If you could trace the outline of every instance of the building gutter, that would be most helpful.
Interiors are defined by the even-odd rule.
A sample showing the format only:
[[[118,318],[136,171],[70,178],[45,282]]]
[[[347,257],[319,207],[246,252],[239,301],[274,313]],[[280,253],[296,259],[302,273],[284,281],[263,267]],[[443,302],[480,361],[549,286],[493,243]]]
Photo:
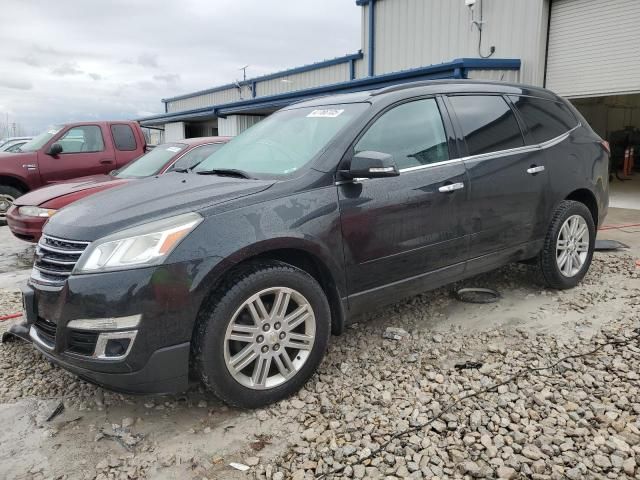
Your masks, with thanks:
[[[139,119],[140,122],[147,122],[164,123],[206,117],[213,118],[260,109],[280,108],[296,101],[326,95],[377,89],[392,85],[427,79],[433,80],[440,79],[456,78],[462,72],[475,69],[519,70],[522,62],[518,59],[492,59],[460,58],[450,62],[369,77],[300,90],[274,95],[255,98],[223,104],[167,114],[162,114]]]
[[[554,0],[549,0],[548,5],[548,13],[547,26],[545,48],[545,53],[543,73],[543,88],[546,88],[547,82],[548,57],[549,55],[550,30],[551,23],[552,1]]]
[[[369,15],[368,38],[368,76],[373,77],[375,73],[375,0],[370,0],[369,5]]]
[[[356,60],[363,59],[363,54],[361,50],[355,53],[323,61],[297,67],[241,81],[237,83],[231,83],[212,88],[172,97],[160,100],[165,103],[207,94],[213,93],[224,90],[245,86],[249,86],[252,91],[252,96],[256,97],[256,84],[265,81],[285,77],[296,74],[346,63],[350,63]]]

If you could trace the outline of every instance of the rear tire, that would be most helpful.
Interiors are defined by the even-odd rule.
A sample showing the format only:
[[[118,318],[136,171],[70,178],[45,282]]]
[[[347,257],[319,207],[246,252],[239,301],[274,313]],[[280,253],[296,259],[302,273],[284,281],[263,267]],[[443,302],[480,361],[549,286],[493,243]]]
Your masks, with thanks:
[[[282,262],[261,262],[246,265],[232,274],[202,308],[192,343],[192,356],[196,370],[205,386],[228,404],[244,408],[261,407],[291,395],[301,388],[319,366],[327,347],[330,333],[331,317],[329,305],[324,291],[315,279],[305,272]]]
[[[594,250],[596,233],[595,224],[590,211],[584,204],[574,201],[565,200],[561,202],[555,211],[546,236],[543,247],[538,256],[537,265],[543,283],[550,288],[559,289],[566,289],[575,287],[585,276],[591,263]]]
[[[6,214],[9,209],[15,200],[23,194],[23,192],[16,188],[11,186],[4,185],[0,185],[0,221],[3,225],[6,221]]]

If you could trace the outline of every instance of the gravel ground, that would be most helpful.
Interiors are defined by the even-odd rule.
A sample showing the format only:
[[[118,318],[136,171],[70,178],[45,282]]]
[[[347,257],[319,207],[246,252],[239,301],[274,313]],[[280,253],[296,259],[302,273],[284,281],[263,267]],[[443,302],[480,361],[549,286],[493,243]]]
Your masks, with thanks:
[[[27,344],[14,342],[0,345],[0,420],[5,428],[0,435],[0,478],[265,478],[270,480],[325,478],[640,478],[640,340],[604,346],[597,352],[583,357],[576,356],[609,342],[632,338],[640,324],[640,272],[632,255],[598,253],[587,278],[577,289],[561,292],[542,290],[531,282],[531,268],[516,264],[460,284],[497,288],[504,296],[497,304],[467,305],[453,299],[448,288],[421,295],[383,310],[353,326],[341,337],[334,338],[319,372],[296,396],[255,412],[229,409],[197,387],[182,395],[162,397],[135,397],[106,392],[48,363]],[[19,310],[19,295],[7,291],[0,295],[0,314]],[[486,393],[480,393],[527,369],[549,366],[567,355],[576,355],[553,368],[525,374]],[[402,329],[408,334],[397,341],[382,337],[388,326]],[[65,411],[49,423],[43,419],[62,400]],[[456,369],[456,363],[481,362],[480,368]],[[228,466],[233,461],[250,468],[243,473]]]

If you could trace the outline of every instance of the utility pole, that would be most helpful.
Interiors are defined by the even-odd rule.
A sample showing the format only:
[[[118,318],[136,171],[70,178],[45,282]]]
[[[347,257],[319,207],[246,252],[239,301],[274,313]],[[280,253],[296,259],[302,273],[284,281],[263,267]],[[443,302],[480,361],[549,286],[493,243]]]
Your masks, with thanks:
[[[238,69],[243,71],[243,81],[246,81],[246,70],[249,66],[250,65],[246,65]]]

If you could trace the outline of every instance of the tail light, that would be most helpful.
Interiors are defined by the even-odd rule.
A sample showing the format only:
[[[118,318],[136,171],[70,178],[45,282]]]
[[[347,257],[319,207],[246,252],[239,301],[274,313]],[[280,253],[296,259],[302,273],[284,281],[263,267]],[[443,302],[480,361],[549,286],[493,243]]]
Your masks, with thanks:
[[[607,153],[609,155],[611,154],[610,145],[608,141],[602,140],[601,139],[600,143],[603,148]]]

